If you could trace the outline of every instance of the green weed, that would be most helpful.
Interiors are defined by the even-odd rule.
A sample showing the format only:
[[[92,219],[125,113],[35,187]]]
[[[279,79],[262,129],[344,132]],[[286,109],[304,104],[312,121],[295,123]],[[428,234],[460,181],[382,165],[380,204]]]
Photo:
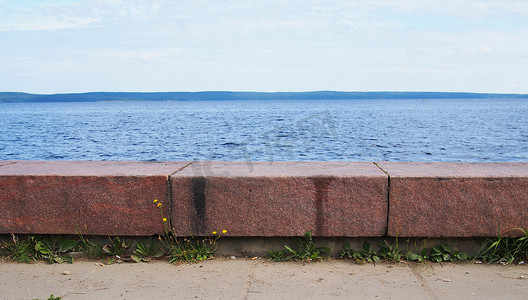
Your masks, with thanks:
[[[275,261],[279,262],[291,260],[293,258],[289,255],[288,255],[287,251],[283,250],[269,250],[268,254],[268,258]]]
[[[359,263],[365,263],[369,262],[376,263],[381,261],[381,259],[377,252],[376,252],[368,242],[364,241],[360,250],[356,251],[353,250],[347,242],[344,246],[344,250],[340,254],[340,258],[346,258],[355,259]]]
[[[339,257],[344,258],[354,259],[359,263],[375,263],[383,261],[400,261],[404,259],[408,261],[418,262],[422,262],[426,260],[430,260],[434,262],[452,262],[460,260],[464,261],[468,259],[467,255],[465,253],[453,250],[449,245],[442,245],[432,248],[429,255],[427,255],[427,250],[424,246],[419,254],[412,251],[407,251],[403,256],[397,240],[394,245],[392,245],[385,241],[379,244],[380,250],[378,251],[374,250],[368,242],[364,242],[361,249],[357,251],[353,250],[348,243],[344,245],[344,248]]]
[[[269,253],[269,258],[276,261],[284,261],[293,260],[310,261],[315,260],[319,261],[323,259],[322,255],[327,253],[331,250],[327,247],[320,247],[314,242],[310,231],[307,231],[303,238],[299,238],[294,248],[285,245],[285,250],[280,250],[276,251],[270,250]]]
[[[91,258],[99,259],[103,258],[107,255],[106,254],[102,247],[85,238],[82,234],[79,234],[79,240],[78,245],[80,250],[86,257]]]
[[[115,257],[119,259],[122,257],[130,246],[130,244],[128,240],[124,240],[117,236],[115,237],[109,237],[111,243],[103,246],[102,249],[104,253],[109,256]]]
[[[12,236],[13,242],[4,242],[2,246],[2,251],[5,256],[12,261],[29,263],[34,262],[41,259],[39,252],[35,248],[36,243],[37,241],[34,236],[29,236],[21,240],[13,234]]]
[[[137,242],[136,248],[130,258],[136,262],[146,261],[145,262],[152,260],[150,259],[161,257],[164,253],[160,248],[160,244],[156,241],[154,241],[151,237],[146,245],[142,242]]]
[[[518,238],[503,238],[499,232],[499,237],[492,239],[486,239],[478,253],[474,258],[476,260],[481,260],[490,263],[494,263],[511,264],[516,261],[526,260],[528,257],[528,231],[519,228],[515,229],[522,232],[523,236]]]
[[[385,242],[379,244],[380,246],[379,256],[383,259],[389,261],[400,261],[402,258],[401,250],[400,250],[398,242],[398,241],[397,237],[395,240],[395,244],[394,245],[390,244],[386,241],[383,241]]]
[[[13,261],[29,263],[41,260],[46,260],[51,263],[60,263],[67,262],[71,263],[73,259],[65,253],[74,250],[77,246],[77,242],[57,236],[46,237],[42,236],[27,236],[23,239],[20,239],[14,235],[12,235],[13,242],[3,242],[2,249],[3,254]]]
[[[198,240],[191,236],[190,238],[179,238],[175,232],[174,228],[170,228],[170,225],[164,215],[162,207],[164,205],[156,199],[152,202],[159,208],[162,222],[163,222],[165,229],[164,235],[159,239],[167,250],[166,254],[169,259],[169,263],[182,262],[190,262],[203,261],[213,257],[218,246],[217,241],[221,238],[221,234],[226,234],[227,230],[222,230],[220,234],[215,231],[212,232],[213,237],[206,237],[200,240]]]
[[[36,251],[40,253],[42,257],[46,259],[51,263],[61,263],[65,262],[72,263],[73,259],[71,256],[64,254],[67,252],[73,251],[77,246],[77,241],[67,239],[63,239],[55,236],[50,239],[45,239],[38,241],[35,246]]]
[[[411,251],[407,251],[403,257],[408,261],[418,262],[422,262],[428,259],[429,257],[426,253],[427,249],[423,248],[420,254]]]
[[[432,248],[430,253],[429,258],[431,261],[439,263],[440,262],[454,262],[458,260],[462,260],[463,261],[468,259],[467,255],[463,252],[461,252],[453,250],[451,246],[447,245],[439,245],[441,246],[434,247]]]
[[[214,253],[216,249],[216,243],[211,243],[211,240],[209,240],[209,244],[215,246],[211,249],[208,244],[206,239],[202,240],[195,240],[173,238],[171,242],[168,246],[168,251],[167,255],[169,258],[169,263],[180,262],[178,261],[186,262],[190,262],[203,261],[213,257]]]

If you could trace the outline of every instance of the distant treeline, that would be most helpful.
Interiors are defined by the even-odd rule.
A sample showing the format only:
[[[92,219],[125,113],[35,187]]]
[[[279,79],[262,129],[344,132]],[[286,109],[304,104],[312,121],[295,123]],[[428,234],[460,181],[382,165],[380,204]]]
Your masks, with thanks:
[[[528,94],[502,94],[480,93],[450,92],[349,92],[327,91],[301,92],[241,92],[219,91],[206,91],[202,92],[99,92],[79,93],[57,94],[37,94],[6,92],[0,92],[0,102],[86,102],[109,101],[212,101],[235,100],[325,100],[348,99],[466,99],[489,98],[528,98]]]

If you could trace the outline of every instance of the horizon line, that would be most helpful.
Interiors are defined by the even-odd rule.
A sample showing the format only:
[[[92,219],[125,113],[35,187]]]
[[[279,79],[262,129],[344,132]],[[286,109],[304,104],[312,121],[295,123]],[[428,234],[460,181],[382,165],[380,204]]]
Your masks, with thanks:
[[[324,90],[298,91],[251,91],[249,90],[245,91],[223,90],[202,90],[198,91],[95,91],[73,92],[38,93],[32,92],[4,91],[0,91],[0,94],[10,93],[17,94],[40,95],[59,95],[80,94],[103,93],[133,93],[142,94],[165,93],[255,93],[270,94],[293,93],[319,93],[323,92],[340,93],[438,93],[438,94],[442,93],[447,94],[447,93],[468,94],[484,94],[507,95],[528,95],[528,93],[502,92],[478,92],[456,91],[394,91],[388,90],[366,91],[360,91]]]

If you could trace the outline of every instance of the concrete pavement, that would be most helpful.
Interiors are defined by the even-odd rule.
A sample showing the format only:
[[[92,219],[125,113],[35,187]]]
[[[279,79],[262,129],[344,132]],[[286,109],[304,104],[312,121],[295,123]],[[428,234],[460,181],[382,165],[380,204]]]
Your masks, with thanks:
[[[44,263],[28,264],[0,262],[0,299],[46,299],[52,294],[67,299],[501,299],[526,299],[528,295],[528,265],[507,266],[464,263],[459,264],[407,263],[357,264],[349,260],[330,260],[314,263],[287,262],[283,263],[271,262],[264,258],[251,259],[247,258],[219,258],[194,264],[171,265],[164,261],[134,264],[130,263],[103,265],[98,261],[86,260],[68,264],[52,265]]]

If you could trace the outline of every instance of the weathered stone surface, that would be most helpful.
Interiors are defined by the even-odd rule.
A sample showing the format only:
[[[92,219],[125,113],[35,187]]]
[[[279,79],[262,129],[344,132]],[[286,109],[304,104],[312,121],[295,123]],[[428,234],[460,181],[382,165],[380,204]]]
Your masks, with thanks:
[[[6,160],[2,160],[4,161],[0,161],[0,167],[2,166],[16,163],[18,161]]]
[[[122,161],[1,161],[4,162],[9,162],[0,168],[0,175],[36,175],[43,176],[47,175],[60,176],[137,176],[168,175],[181,169],[192,162],[183,161],[163,162]]]
[[[150,235],[163,232],[164,227],[159,210],[152,201],[157,198],[164,204],[165,215],[169,214],[168,186],[167,181],[169,175],[185,166],[187,162],[75,162],[53,161],[44,162],[32,161],[23,161],[0,167],[0,233],[68,234],[77,233],[103,235]]]
[[[156,198],[163,203],[165,216],[172,216],[172,223],[178,235],[208,235],[213,231],[227,229],[230,236],[298,236],[309,230],[319,236],[382,236],[386,234],[388,212],[389,216],[388,232],[389,236],[445,237],[496,236],[501,228],[503,236],[520,235],[511,228],[528,228],[528,163],[406,163],[382,162],[378,165],[391,176],[390,212],[387,208],[387,176],[372,163],[362,162],[196,162],[184,168],[189,162],[66,162],[0,161],[0,233],[96,234],[101,235],[149,235],[163,232],[164,228],[159,211],[151,201]],[[172,196],[173,208],[170,213],[169,192]],[[170,189],[166,179],[171,174]]]
[[[308,230],[318,236],[383,236],[386,230],[387,202],[387,176],[372,163],[360,162],[196,162],[170,177],[173,201],[172,220],[175,231],[178,235],[210,235],[212,231],[228,230],[229,236],[301,236]]]
[[[490,237],[497,236],[500,230],[502,236],[519,236],[521,231],[510,231],[514,228],[528,228],[528,163],[413,163],[381,162],[377,164],[390,175],[389,217],[388,232],[389,236],[436,237]]]

